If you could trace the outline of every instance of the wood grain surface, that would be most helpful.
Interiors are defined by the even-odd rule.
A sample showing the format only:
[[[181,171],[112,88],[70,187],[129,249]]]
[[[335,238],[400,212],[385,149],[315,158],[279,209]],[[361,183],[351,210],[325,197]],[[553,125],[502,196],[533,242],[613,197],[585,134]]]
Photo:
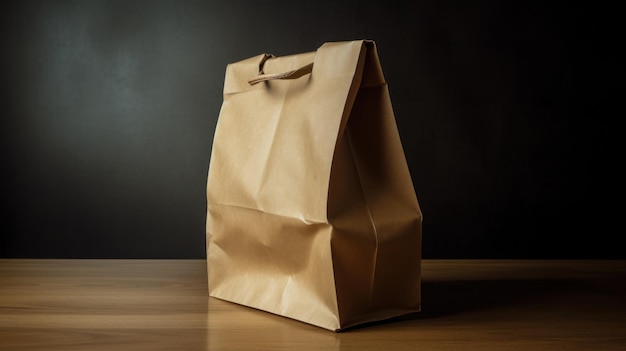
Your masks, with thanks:
[[[0,350],[357,350],[626,350],[626,261],[500,260],[423,260],[423,311],[416,314],[335,333],[292,320],[212,298],[207,297],[206,261],[202,260],[51,260],[1,259],[0,264]]]

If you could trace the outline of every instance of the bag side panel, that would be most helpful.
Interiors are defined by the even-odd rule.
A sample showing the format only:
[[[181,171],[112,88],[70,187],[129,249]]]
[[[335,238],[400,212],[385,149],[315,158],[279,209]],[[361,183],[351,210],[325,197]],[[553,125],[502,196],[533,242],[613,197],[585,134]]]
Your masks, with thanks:
[[[422,217],[396,124],[387,84],[363,85],[358,96],[352,113],[359,118],[350,119],[348,130],[356,165],[368,207],[378,238],[378,249],[373,291],[374,309],[420,309],[420,289]],[[365,75],[374,76],[382,76],[382,70],[375,48],[371,48],[368,52]]]
[[[350,217],[341,219],[339,214],[331,223],[339,229],[333,235],[333,254],[338,303],[342,327],[383,319],[420,310],[421,232],[422,215],[417,201],[396,125],[390,98],[373,42],[368,48],[362,82],[342,138],[346,150],[337,152],[347,155],[335,160],[348,159],[354,169],[342,182],[358,184],[361,195],[348,197],[353,204],[344,204],[344,207],[359,208],[359,214],[341,214]],[[367,285],[367,289],[361,288],[360,293],[341,280],[350,281],[349,272],[358,272],[361,287]],[[368,249],[348,260],[345,253],[350,247],[359,248],[364,246]],[[331,190],[342,186],[331,184]],[[333,171],[340,168],[334,164]],[[331,181],[338,179],[331,176]]]

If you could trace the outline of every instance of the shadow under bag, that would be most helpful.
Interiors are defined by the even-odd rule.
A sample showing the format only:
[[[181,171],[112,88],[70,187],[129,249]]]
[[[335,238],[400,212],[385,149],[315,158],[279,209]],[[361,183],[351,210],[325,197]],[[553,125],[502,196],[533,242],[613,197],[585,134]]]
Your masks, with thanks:
[[[422,217],[399,136],[391,103],[374,41],[327,42],[313,52],[277,57],[265,54],[227,65],[222,104],[214,137],[207,182],[207,251],[209,292],[210,296],[291,318],[333,331],[368,322],[382,320],[420,310]]]

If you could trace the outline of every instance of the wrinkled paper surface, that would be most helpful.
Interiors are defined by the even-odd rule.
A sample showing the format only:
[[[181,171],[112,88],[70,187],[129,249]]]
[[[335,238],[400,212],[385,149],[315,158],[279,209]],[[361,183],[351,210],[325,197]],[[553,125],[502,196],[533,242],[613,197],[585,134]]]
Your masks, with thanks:
[[[385,319],[420,310],[420,274],[422,217],[398,133],[390,99],[374,42],[356,41],[326,43],[314,52],[264,59],[264,54],[227,65],[223,102],[215,132],[207,181],[207,261],[211,296],[294,319],[334,331],[362,323]],[[315,62],[312,73],[293,80],[273,80],[250,86],[247,81],[259,74],[262,61],[264,73],[281,73]]]

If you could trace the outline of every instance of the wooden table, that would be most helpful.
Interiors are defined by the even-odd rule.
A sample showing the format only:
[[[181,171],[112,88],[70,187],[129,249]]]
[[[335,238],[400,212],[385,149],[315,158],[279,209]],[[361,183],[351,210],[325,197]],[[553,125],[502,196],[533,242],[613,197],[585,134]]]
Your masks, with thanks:
[[[425,260],[423,266],[423,312],[390,321],[336,333],[278,316],[207,297],[205,260],[43,260],[1,259],[0,264],[0,350],[355,350],[626,350],[626,261]]]

